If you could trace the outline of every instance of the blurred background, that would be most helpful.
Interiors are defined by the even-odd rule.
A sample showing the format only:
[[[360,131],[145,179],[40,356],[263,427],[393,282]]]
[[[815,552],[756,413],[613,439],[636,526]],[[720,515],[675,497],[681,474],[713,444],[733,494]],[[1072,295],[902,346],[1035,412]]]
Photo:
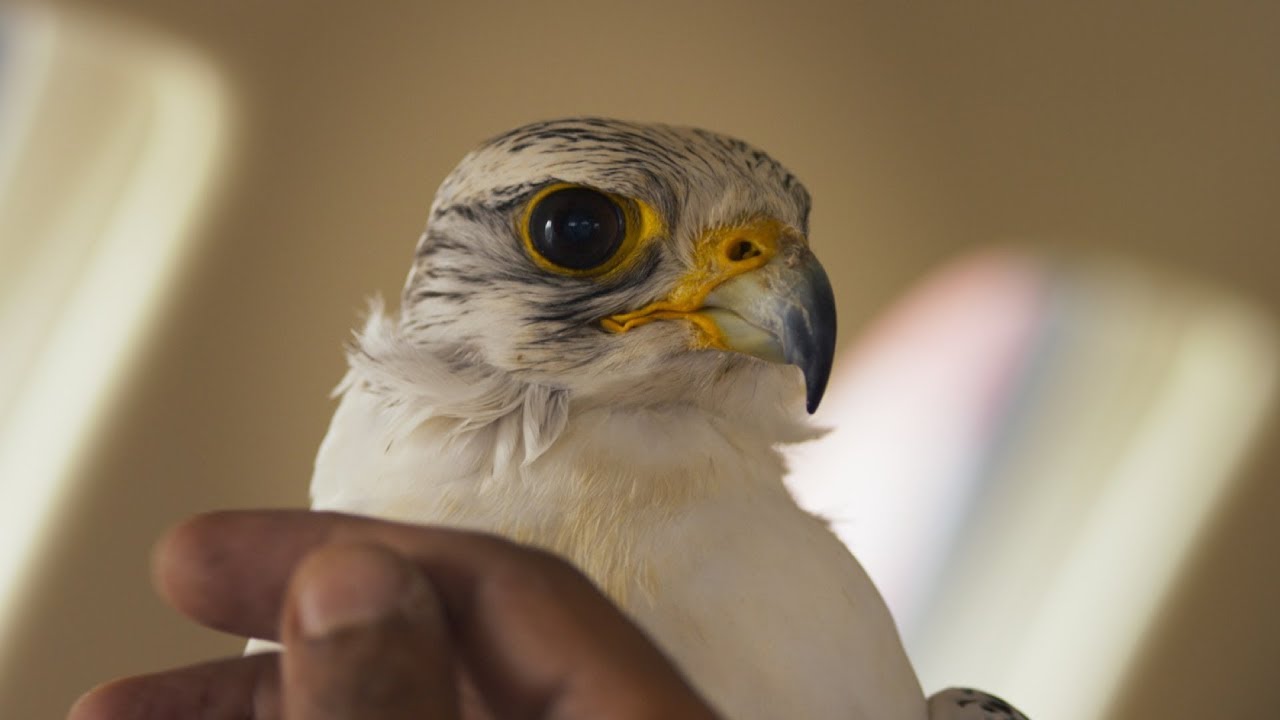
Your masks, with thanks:
[[[1280,4],[1251,2],[1191,3],[525,3],[73,0],[0,6],[0,585],[0,717],[57,718],[89,686],[109,678],[240,651],[241,641],[189,625],[150,592],[148,548],[164,528],[193,513],[223,507],[303,505],[314,452],[333,408],[327,395],[343,372],[342,347],[367,295],[396,296],[436,185],[468,148],[488,136],[535,119],[586,113],[704,126],[745,138],[791,167],[815,196],[812,242],[834,280],[842,323],[841,356],[819,420],[835,429],[824,441],[794,451],[792,485],[803,503],[828,516],[886,593],[927,691],[968,683],[1002,694],[1037,719],[1275,717],[1273,684],[1280,675],[1280,432],[1275,424],[1276,320],[1280,307]]]

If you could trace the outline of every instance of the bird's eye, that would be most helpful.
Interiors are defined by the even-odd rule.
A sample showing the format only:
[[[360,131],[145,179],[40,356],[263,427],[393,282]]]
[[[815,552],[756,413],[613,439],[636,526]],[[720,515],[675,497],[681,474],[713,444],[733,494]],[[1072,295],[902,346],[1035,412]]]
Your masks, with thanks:
[[[549,192],[536,200],[528,215],[528,237],[532,250],[552,265],[574,271],[587,271],[596,269],[609,262],[622,245],[627,233],[626,215],[619,203],[606,194],[584,187],[567,187]]]

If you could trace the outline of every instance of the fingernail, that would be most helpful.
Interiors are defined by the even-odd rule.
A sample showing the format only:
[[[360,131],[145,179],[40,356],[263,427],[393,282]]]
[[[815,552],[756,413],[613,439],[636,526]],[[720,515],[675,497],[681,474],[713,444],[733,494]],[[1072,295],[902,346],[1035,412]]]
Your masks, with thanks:
[[[371,548],[347,547],[327,549],[309,559],[299,571],[302,575],[297,610],[302,633],[313,638],[322,638],[346,629],[367,626],[398,612],[408,589],[408,574],[390,551]]]

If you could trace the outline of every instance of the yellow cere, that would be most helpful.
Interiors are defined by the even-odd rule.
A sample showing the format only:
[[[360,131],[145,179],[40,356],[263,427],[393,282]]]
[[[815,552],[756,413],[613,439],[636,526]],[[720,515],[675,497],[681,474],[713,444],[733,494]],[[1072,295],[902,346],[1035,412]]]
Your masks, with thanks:
[[[654,239],[665,235],[666,229],[665,224],[655,209],[646,202],[578,184],[561,182],[551,184],[539,190],[528,202],[519,216],[518,231],[529,255],[540,268],[554,273],[576,277],[596,277],[607,279],[625,273],[640,254],[638,250]],[[607,196],[622,209],[625,223],[625,236],[617,251],[606,263],[594,268],[581,270],[563,267],[549,261],[536,250],[529,232],[530,217],[537,206],[544,198],[555,192],[570,188],[588,188]]]
[[[699,329],[698,347],[709,349],[727,349],[722,333],[711,317],[699,313],[707,296],[717,287],[732,278],[763,266],[776,256],[782,237],[796,234],[782,223],[772,218],[759,218],[740,225],[711,228],[699,239],[695,252],[695,265],[666,298],[635,311],[611,316],[601,320],[602,327],[610,332],[622,333],[657,320],[684,319]]]

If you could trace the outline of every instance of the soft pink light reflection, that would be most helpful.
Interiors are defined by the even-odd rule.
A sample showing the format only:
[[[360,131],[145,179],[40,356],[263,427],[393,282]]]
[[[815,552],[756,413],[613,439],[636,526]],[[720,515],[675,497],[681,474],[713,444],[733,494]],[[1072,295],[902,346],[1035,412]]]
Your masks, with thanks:
[[[912,635],[971,500],[982,481],[984,462],[1001,432],[1001,418],[1034,351],[1038,325],[1044,313],[1045,272],[1033,259],[1009,252],[991,251],[954,263],[926,278],[837,361],[831,388],[815,420],[833,431],[827,437],[793,451],[791,486],[803,506],[831,520],[836,531],[857,556],[884,595],[905,636]]]

